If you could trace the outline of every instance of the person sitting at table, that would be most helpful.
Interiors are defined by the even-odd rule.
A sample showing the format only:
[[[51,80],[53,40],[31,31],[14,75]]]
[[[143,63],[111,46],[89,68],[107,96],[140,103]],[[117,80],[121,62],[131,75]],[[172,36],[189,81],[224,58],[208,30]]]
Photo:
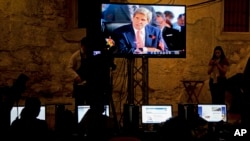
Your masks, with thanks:
[[[145,8],[138,8],[134,13],[132,20],[132,23],[127,25],[122,26],[114,30],[114,37],[113,35],[117,47],[117,51],[115,51],[115,53],[122,54],[146,54],[149,52],[159,52],[167,50],[164,47],[160,29],[149,24],[152,18],[152,12]]]

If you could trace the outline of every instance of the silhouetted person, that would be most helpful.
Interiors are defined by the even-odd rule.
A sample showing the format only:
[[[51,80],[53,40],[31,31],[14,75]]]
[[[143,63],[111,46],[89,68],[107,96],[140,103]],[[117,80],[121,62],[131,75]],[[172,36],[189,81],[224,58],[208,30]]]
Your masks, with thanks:
[[[30,78],[26,75],[22,73],[21,73],[13,83],[14,84],[10,87],[5,87],[0,91],[1,95],[0,106],[0,127],[1,131],[7,131],[10,125],[10,112],[15,103],[19,103],[18,102],[22,94],[25,92],[26,88],[26,84],[29,79]],[[5,132],[2,133],[5,134]]]
[[[72,78],[73,82],[73,96],[75,99],[76,106],[77,105],[89,104],[89,102],[88,85],[89,69],[90,71],[89,65],[89,61],[87,48],[89,43],[89,39],[86,37],[84,37],[81,41],[80,48],[72,54],[72,55],[69,60],[67,67],[67,71],[70,77]]]
[[[75,124],[74,119],[74,115],[70,110],[66,109],[64,105],[57,105],[55,119],[55,135],[57,139],[62,139],[70,137],[71,139],[73,136],[73,135]]]
[[[190,128],[189,124],[186,119],[180,116],[176,116],[178,117],[174,117],[165,122],[162,127],[159,131],[160,139],[162,141],[168,140],[169,141],[175,141],[184,139],[187,140],[193,140],[191,126]]]
[[[44,120],[39,119],[37,118],[40,112],[41,104],[41,102],[39,98],[33,97],[31,97],[26,99],[24,108],[21,112],[20,118],[17,117],[12,123],[10,127],[9,133],[9,137],[14,138],[14,139],[17,138],[21,140],[25,139],[25,140],[29,139],[38,140],[44,140],[48,139],[49,131],[47,122]]]
[[[92,104],[91,107],[84,116],[80,122],[78,126],[79,126],[79,136],[88,140],[89,141],[96,140],[101,138],[103,141],[107,141],[109,137],[113,136],[112,135],[112,130],[111,130],[113,126],[109,124],[113,123],[111,121],[110,123],[110,118],[108,116],[104,115],[103,116],[104,109],[104,105],[100,104]]]

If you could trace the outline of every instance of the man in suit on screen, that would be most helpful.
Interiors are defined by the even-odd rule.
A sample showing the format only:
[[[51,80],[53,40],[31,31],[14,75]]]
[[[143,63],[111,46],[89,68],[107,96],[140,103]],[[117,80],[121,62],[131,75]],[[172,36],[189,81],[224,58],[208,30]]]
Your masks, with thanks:
[[[127,25],[122,26],[114,30],[113,35],[114,38],[116,43],[117,49],[117,54],[147,54],[151,52],[160,52],[165,51],[168,49],[164,47],[160,29],[149,24],[152,18],[152,12],[150,11],[146,8],[138,8],[134,13],[132,20],[132,23]]]

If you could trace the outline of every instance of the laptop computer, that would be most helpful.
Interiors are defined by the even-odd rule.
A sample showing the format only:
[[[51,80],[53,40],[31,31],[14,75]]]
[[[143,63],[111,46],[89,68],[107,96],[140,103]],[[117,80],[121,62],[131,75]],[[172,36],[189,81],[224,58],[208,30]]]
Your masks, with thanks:
[[[142,105],[141,108],[142,108],[141,111],[142,124],[160,124],[166,121],[171,118],[172,118],[173,114],[173,112],[172,105]]]
[[[142,105],[141,108],[141,121],[144,132],[149,133],[153,133],[157,132],[158,129],[168,120],[173,117],[173,112],[172,105]]]
[[[14,106],[16,107],[12,107],[10,114],[10,124],[12,124],[12,123],[16,118],[20,118],[21,111],[23,110],[24,106]],[[42,107],[41,105],[40,112],[37,118],[42,120],[46,120],[46,107],[43,105]]]
[[[224,121],[222,122],[227,122],[228,118],[227,120],[227,108],[226,104],[198,104],[197,107],[198,105],[198,109],[197,111],[199,116],[208,122],[219,122]]]
[[[80,122],[90,108],[90,105],[78,105],[77,108],[77,116],[78,124]],[[109,116],[109,105],[104,105],[105,111],[104,109],[103,115]]]

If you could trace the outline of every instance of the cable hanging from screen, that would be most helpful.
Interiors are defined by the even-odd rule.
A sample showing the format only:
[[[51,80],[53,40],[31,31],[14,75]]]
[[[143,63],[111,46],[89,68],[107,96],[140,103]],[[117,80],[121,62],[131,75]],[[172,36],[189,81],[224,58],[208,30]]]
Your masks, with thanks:
[[[189,5],[187,5],[187,8],[195,7],[199,6],[203,6],[208,4],[212,4],[217,2],[221,2],[223,0],[208,0],[203,2],[202,2]]]

